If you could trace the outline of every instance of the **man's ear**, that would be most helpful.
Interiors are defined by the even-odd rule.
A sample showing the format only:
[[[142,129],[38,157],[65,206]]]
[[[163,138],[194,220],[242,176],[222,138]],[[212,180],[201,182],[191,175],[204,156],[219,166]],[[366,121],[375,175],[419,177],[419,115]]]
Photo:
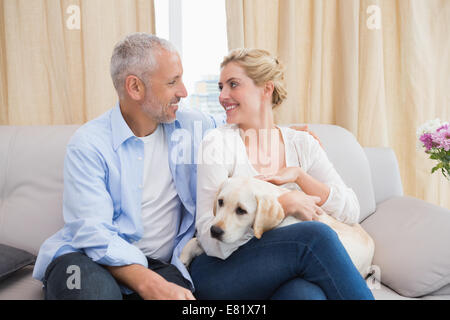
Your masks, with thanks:
[[[126,77],[125,82],[125,90],[130,97],[134,100],[142,100],[145,96],[145,87],[143,82],[138,77],[133,75],[130,75]]]
[[[255,220],[253,226],[254,233],[256,238],[260,239],[263,233],[267,231],[272,229],[282,222],[285,217],[284,211],[281,205],[274,196],[256,196],[257,203],[257,207],[255,216]]]

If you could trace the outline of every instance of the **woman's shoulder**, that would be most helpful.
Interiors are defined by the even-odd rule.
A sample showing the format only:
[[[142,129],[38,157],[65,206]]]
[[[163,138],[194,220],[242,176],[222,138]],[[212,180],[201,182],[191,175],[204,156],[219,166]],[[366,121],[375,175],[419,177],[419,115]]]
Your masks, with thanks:
[[[293,129],[292,128],[284,127],[282,129],[285,140],[285,144],[287,148],[293,149],[298,156],[302,158],[302,162],[306,165],[309,160],[317,155],[321,148],[319,142],[310,134],[306,131],[302,131]]]
[[[302,131],[293,129],[289,127],[279,127],[282,131],[284,137],[287,141],[285,142],[291,142],[295,144],[299,144],[303,145],[308,144],[314,144],[315,138],[306,131]]]

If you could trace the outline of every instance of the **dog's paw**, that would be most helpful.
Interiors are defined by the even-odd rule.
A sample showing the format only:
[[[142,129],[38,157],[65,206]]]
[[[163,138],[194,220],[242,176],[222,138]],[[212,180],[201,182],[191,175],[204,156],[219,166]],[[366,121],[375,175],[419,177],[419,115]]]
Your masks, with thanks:
[[[188,268],[190,264],[193,259],[194,258],[204,252],[197,239],[198,238],[192,238],[185,246],[182,251],[180,255],[180,261]]]
[[[180,260],[186,268],[188,268],[192,260],[192,258],[187,254],[183,254],[183,252],[180,256]]]

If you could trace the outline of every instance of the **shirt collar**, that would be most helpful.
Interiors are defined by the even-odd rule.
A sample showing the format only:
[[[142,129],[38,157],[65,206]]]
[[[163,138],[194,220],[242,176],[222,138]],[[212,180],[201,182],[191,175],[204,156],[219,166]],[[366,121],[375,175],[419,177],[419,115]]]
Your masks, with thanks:
[[[116,106],[113,108],[111,118],[111,126],[113,141],[113,147],[115,152],[119,148],[122,143],[131,137],[135,137],[133,133],[125,121],[121,112],[119,102],[117,102]]]
[[[113,146],[115,152],[122,143],[131,137],[135,137],[134,133],[133,133],[124,119],[120,109],[120,104],[118,101],[116,105],[113,109],[111,117],[111,127],[113,139]],[[173,130],[181,128],[181,125],[178,119],[175,119],[175,121],[168,124],[164,124],[164,126],[168,127]]]

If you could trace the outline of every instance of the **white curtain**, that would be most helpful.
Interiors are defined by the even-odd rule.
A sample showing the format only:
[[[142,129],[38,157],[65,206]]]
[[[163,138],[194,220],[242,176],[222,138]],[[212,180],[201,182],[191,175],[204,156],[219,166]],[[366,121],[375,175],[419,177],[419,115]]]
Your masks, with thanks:
[[[109,73],[109,63],[114,44],[128,33],[139,31],[154,33],[154,5],[152,0],[0,0],[0,124],[20,125],[80,124],[94,118],[113,106],[117,99]]]
[[[351,131],[363,146],[384,146],[393,148],[398,158],[405,194],[417,197],[445,207],[450,208],[450,182],[438,173],[430,174],[431,169],[435,164],[422,150],[417,148],[415,132],[418,126],[430,119],[450,120],[450,1],[445,0],[226,0],[229,48],[244,47],[256,47],[265,49],[278,56],[287,66],[286,77],[289,98],[276,112],[276,122],[281,123],[326,123],[339,125]]]

